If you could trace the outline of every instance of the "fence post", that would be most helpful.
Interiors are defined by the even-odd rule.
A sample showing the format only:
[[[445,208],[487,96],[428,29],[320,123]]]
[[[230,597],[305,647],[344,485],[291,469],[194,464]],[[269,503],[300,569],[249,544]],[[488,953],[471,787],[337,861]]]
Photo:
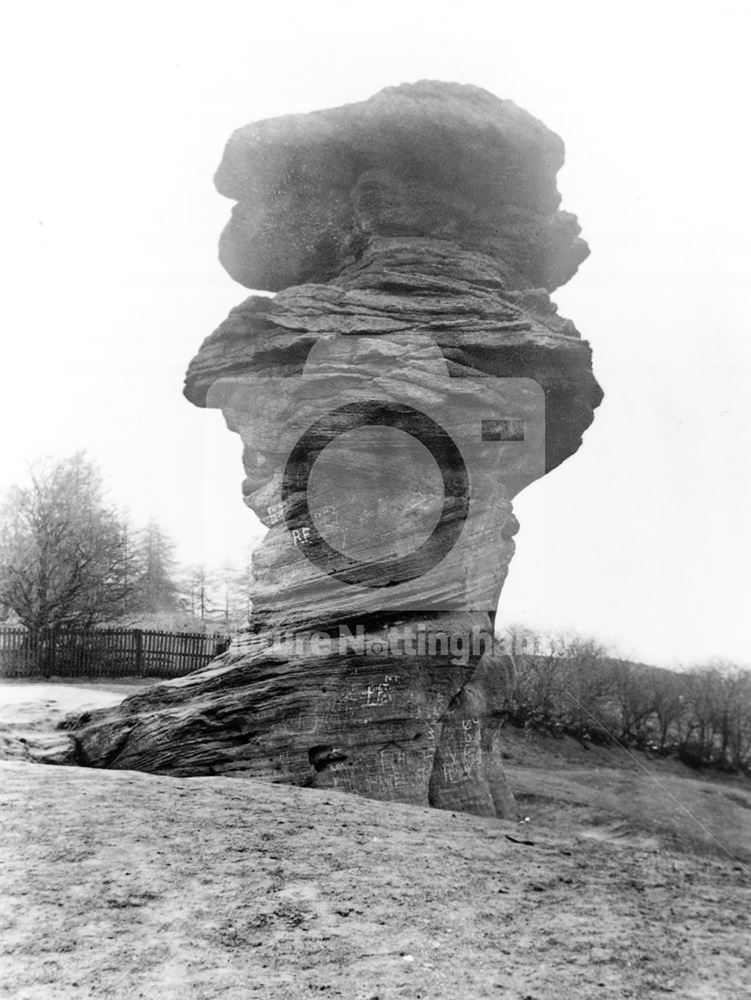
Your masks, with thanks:
[[[51,626],[49,630],[49,673],[54,674],[56,663],[56,654],[57,630],[55,626]]]
[[[142,676],[143,668],[143,634],[141,629],[134,629],[135,651],[135,664],[136,676]]]

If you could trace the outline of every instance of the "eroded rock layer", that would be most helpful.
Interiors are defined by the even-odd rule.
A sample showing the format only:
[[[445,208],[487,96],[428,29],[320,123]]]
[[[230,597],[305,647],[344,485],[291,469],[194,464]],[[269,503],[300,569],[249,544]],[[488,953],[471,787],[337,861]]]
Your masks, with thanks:
[[[129,698],[120,707],[71,722],[72,752],[81,764],[176,774],[248,775],[492,815],[512,816],[515,807],[501,767],[500,730],[514,666],[493,641],[495,611],[514,547],[513,495],[575,452],[602,396],[592,373],[589,346],[550,301],[549,291],[570,278],[588,252],[573,215],[559,211],[555,177],[563,161],[563,143],[526,112],[475,87],[425,82],[389,89],[360,104],[255,123],[233,134],[215,180],[220,191],[237,202],[219,249],[229,274],[249,287],[279,293],[248,298],[209,336],[189,366],[184,394],[196,405],[222,408],[229,427],[244,438],[244,500],[270,530],[254,557],[253,622],[224,655],[203,670]]]

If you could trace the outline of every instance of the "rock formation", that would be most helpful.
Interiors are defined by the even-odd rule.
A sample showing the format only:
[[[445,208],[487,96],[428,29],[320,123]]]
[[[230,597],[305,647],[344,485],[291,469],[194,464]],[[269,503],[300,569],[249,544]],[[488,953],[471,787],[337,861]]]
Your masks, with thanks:
[[[424,82],[387,89],[361,104],[254,123],[232,135],[215,179],[219,192],[237,201],[220,243],[220,260],[234,278],[250,288],[277,292],[275,297],[250,296],[205,341],[187,371],[185,394],[194,405],[221,407],[229,427],[244,438],[244,500],[270,530],[254,557],[253,622],[227,652],[201,671],[128,698],[121,706],[70,722],[75,759],[88,766],[137,769],[175,775],[245,775],[491,815],[512,816],[515,806],[501,769],[500,725],[514,666],[493,641],[495,611],[514,546],[513,495],[575,452],[602,396],[592,373],[589,347],[551,302],[548,293],[571,277],[588,252],[574,216],[560,210],[555,176],[563,161],[562,141],[516,105],[471,86]]]

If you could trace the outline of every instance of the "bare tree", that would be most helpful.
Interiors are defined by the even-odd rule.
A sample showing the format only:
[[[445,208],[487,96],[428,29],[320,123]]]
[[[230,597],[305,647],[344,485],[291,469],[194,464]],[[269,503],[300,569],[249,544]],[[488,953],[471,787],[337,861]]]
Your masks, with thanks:
[[[562,686],[562,663],[559,649],[529,629],[513,626],[507,631],[506,638],[513,652],[516,669],[516,688],[514,694],[514,713],[518,720],[530,725],[553,729],[558,729],[562,727],[567,707],[564,702]]]
[[[100,472],[81,452],[69,458],[40,464],[31,469],[29,485],[12,487],[0,512],[0,603],[11,610],[32,633],[59,625],[86,627],[112,620],[122,612],[129,593],[126,525],[114,511],[104,503]]]
[[[751,746],[751,675],[732,664],[717,659],[695,669],[686,675],[688,702],[687,723],[681,745],[681,753],[688,763],[736,768],[747,766],[749,750]]]
[[[616,654],[610,661],[610,668],[614,699],[620,713],[620,724],[621,736],[627,743],[642,746],[648,742],[655,713],[655,700],[652,688],[651,679],[655,669],[632,662]]]
[[[571,634],[560,634],[546,640],[525,627],[511,626],[502,637],[505,645],[514,651],[517,682],[511,705],[511,716],[523,724],[548,729],[555,732],[566,731],[582,736],[600,735],[613,724],[619,724],[613,716],[613,669],[603,646],[593,639]]]
[[[687,716],[687,685],[682,676],[671,670],[653,668],[650,672],[648,681],[649,693],[653,705],[657,739],[660,751],[664,753],[673,750],[683,739]]]
[[[731,678],[732,689],[729,715],[730,719],[730,733],[728,751],[728,759],[730,766],[736,769],[748,769],[751,762],[751,672],[735,668]]]
[[[215,620],[217,613],[218,606],[214,596],[214,592],[216,585],[214,574],[210,573],[203,564],[197,564],[189,568],[183,579],[182,590],[184,603],[194,618],[200,618],[202,622]]]

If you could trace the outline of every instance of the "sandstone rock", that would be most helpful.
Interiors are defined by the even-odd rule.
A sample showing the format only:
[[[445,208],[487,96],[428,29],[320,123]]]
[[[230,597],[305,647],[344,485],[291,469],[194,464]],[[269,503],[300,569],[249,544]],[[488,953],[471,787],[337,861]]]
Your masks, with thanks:
[[[496,258],[512,287],[556,287],[569,279],[588,252],[574,216],[557,210],[556,174],[564,162],[563,142],[524,110],[477,87],[422,81],[412,85],[387,88],[365,102],[303,115],[292,115],[254,123],[233,133],[215,179],[220,192],[238,202],[219,247],[222,261],[232,277],[251,288],[277,290],[305,282],[327,280],[338,275],[347,262],[358,258],[372,236],[419,236],[451,241]]]
[[[279,291],[274,298],[251,296],[205,342],[187,371],[185,394],[195,405],[221,407],[229,427],[244,438],[244,500],[270,530],[254,556],[254,621],[226,653],[200,672],[138,694],[71,727],[78,761],[93,766],[141,769],[178,775],[218,773],[255,776],[491,815],[513,816],[515,807],[501,767],[501,723],[514,666],[493,643],[494,617],[518,528],[510,503],[517,492],[574,453],[602,395],[591,371],[591,352],[570,321],[559,317],[547,293],[572,275],[587,252],[574,217],[559,210],[554,176],[564,160],[562,142],[529,114],[474,87],[426,82],[386,90],[362,104],[257,123],[233,134],[217,175],[218,190],[239,202],[221,240],[220,258],[231,274],[247,286]]]

